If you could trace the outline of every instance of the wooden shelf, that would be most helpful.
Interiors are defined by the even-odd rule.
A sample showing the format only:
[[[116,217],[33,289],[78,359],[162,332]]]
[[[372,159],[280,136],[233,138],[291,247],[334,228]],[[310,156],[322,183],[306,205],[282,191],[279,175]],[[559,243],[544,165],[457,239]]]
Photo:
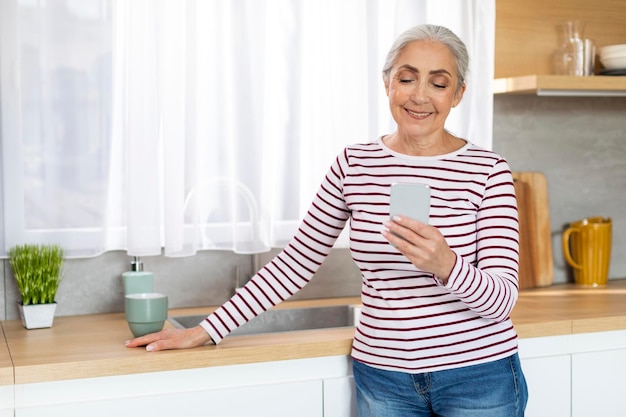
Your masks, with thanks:
[[[586,77],[565,76],[557,75],[528,75],[523,76],[504,78],[499,78],[494,80],[494,94],[533,94],[547,96],[626,96],[626,77],[620,76],[601,76],[597,75]]]

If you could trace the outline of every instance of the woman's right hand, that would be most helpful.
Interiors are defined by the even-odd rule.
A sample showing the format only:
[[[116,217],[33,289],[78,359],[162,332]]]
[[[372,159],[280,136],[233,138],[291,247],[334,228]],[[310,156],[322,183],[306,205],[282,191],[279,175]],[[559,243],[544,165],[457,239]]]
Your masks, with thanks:
[[[209,334],[200,326],[187,329],[169,329],[139,337],[126,341],[125,345],[130,348],[145,346],[147,352],[155,351],[177,349],[184,349],[196,347],[204,345],[211,341]]]
[[[394,216],[394,218],[383,223],[386,229],[382,231],[384,237],[398,249],[403,254],[418,268],[424,271],[433,273],[442,283],[446,283],[455,264],[456,260],[456,254],[451,250],[444,237],[437,228],[406,217]]]

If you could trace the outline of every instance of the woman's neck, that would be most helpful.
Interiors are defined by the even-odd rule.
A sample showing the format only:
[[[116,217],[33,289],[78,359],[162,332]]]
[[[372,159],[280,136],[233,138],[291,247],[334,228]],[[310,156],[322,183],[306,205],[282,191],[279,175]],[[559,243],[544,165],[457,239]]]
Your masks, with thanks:
[[[444,130],[439,136],[433,136],[417,138],[402,134],[397,131],[382,138],[383,143],[390,149],[399,153],[412,156],[436,156],[451,153],[463,147],[466,143],[466,141],[451,134]]]

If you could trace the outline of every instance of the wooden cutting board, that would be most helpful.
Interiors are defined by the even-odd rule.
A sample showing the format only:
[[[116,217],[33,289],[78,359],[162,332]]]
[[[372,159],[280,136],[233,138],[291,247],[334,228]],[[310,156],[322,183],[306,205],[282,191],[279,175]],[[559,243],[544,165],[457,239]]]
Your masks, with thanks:
[[[533,273],[534,251],[529,250],[529,235],[531,226],[530,219],[526,219],[529,212],[529,188],[528,183],[515,179],[514,183],[518,209],[520,246],[519,269],[519,285],[520,289],[536,287]]]
[[[553,283],[553,274],[552,241],[550,224],[549,211],[548,189],[547,180],[544,174],[539,172],[514,172],[513,177],[515,181],[515,189],[518,202],[518,207],[520,227],[520,268],[519,272],[520,284],[520,289],[549,286]]]

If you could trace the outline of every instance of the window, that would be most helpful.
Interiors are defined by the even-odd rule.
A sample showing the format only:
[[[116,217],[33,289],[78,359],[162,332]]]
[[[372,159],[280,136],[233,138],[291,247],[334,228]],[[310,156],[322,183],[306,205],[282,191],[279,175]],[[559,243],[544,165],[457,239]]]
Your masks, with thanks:
[[[422,1],[324,0],[191,0],[176,2],[157,0],[3,0],[0,4],[0,119],[2,222],[0,226],[0,257],[15,243],[57,242],[72,256],[92,256],[107,250],[124,249],[131,255],[189,255],[200,249],[230,249],[247,254],[282,244],[291,236],[332,160],[345,144],[370,141],[393,129],[380,74],[383,59],[396,34],[414,24],[443,18],[467,42],[472,58],[470,86],[451,129],[479,144],[491,146],[491,92],[493,41],[487,29],[475,34],[470,29],[492,27],[496,4],[491,1],[458,1],[459,16],[450,17],[451,6]]]

